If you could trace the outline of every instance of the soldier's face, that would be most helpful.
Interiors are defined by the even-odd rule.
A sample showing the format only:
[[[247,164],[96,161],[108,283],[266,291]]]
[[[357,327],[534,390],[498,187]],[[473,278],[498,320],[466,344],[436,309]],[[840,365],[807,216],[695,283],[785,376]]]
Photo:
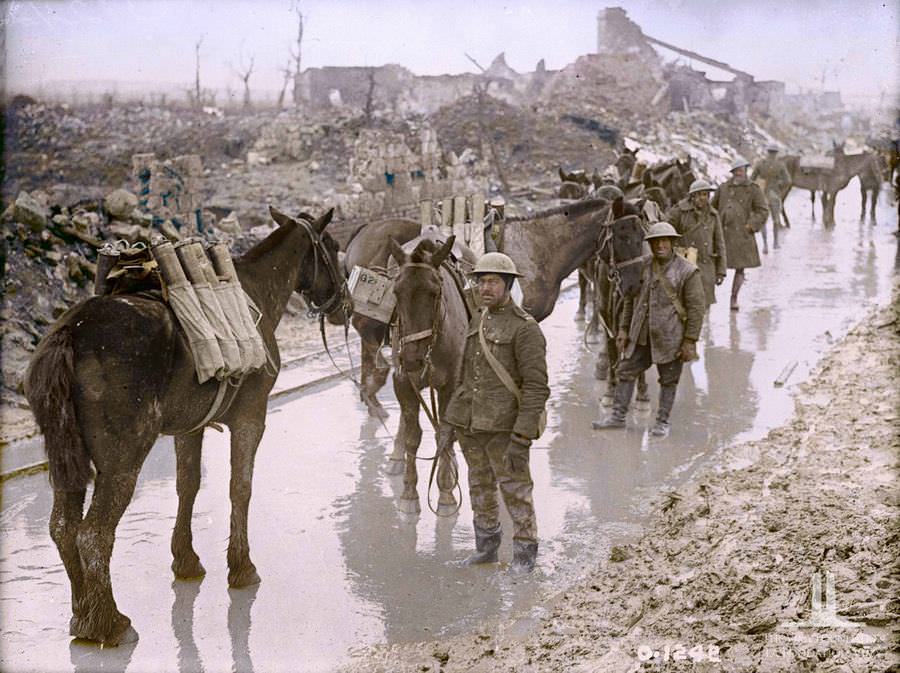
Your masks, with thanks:
[[[479,277],[477,282],[480,296],[484,305],[489,309],[498,307],[504,304],[508,298],[509,294],[504,280],[499,274],[484,274]]]
[[[732,173],[735,177],[742,178],[746,177],[746,167],[742,167],[734,169]]]
[[[673,242],[671,238],[667,237],[651,239],[649,242],[654,258],[660,261],[666,261],[673,255]]]
[[[698,208],[702,207],[708,203],[709,199],[709,192],[702,191],[700,192],[696,192],[691,195],[691,199],[693,206]]]

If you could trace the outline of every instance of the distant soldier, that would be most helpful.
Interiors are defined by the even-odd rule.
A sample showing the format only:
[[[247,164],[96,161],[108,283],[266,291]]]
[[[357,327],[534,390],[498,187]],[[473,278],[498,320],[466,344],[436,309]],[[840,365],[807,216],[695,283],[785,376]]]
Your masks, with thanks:
[[[512,260],[501,252],[490,252],[479,258],[474,270],[484,309],[469,322],[461,377],[444,415],[445,421],[453,426],[468,467],[469,491],[474,518],[476,552],[463,561],[464,565],[496,562],[501,536],[497,493],[498,486],[514,526],[512,572],[530,572],[534,567],[538,548],[536,523],[532,496],[533,484],[528,463],[531,442],[541,434],[541,420],[549,393],[544,336],[536,321],[510,298],[510,290],[518,273]]]
[[[712,205],[718,212],[722,225],[727,255],[727,268],[735,269],[731,292],[731,311],[739,311],[738,296],[745,279],[744,269],[761,266],[755,235],[764,225],[769,212],[761,188],[747,178],[746,170],[751,164],[739,156],[732,164],[731,171],[732,177],[719,187],[712,200]]]
[[[613,411],[608,420],[592,422],[593,429],[625,428],[626,416],[637,377],[655,363],[659,376],[660,389],[658,411],[651,435],[666,436],[669,431],[669,420],[684,362],[697,359],[696,345],[707,305],[699,268],[674,253],[674,241],[681,237],[668,222],[657,222],[651,226],[645,238],[650,244],[653,255],[642,263],[641,284],[636,298],[630,295],[625,297],[620,329],[616,339],[618,350],[624,355],[617,367],[618,382],[615,389]]]
[[[782,196],[791,184],[791,176],[784,162],[778,158],[779,147],[775,144],[771,143],[766,146],[767,156],[755,165],[751,174],[751,181],[759,183],[767,199],[773,226],[773,245],[776,250],[779,246],[778,235],[781,226]],[[764,222],[762,232],[764,254],[768,252],[766,227]]]
[[[724,281],[727,271],[726,252],[723,232],[717,211],[709,204],[710,194],[716,190],[706,180],[698,179],[690,185],[688,196],[670,209],[665,218],[681,236],[679,245],[685,247],[694,247],[697,252],[696,264],[700,271],[706,297],[707,307],[715,302],[715,287]]]

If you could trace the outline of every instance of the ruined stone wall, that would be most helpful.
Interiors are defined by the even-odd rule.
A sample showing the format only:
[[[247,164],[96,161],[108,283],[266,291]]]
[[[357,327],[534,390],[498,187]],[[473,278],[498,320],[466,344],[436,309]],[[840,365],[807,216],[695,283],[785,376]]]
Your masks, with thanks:
[[[132,163],[132,175],[138,197],[138,207],[156,218],[177,221],[184,225],[196,226],[198,217],[202,210],[202,204],[200,194],[200,181],[203,175],[203,167],[201,157],[195,154],[178,156],[164,161],[157,160],[154,153],[133,154]]]

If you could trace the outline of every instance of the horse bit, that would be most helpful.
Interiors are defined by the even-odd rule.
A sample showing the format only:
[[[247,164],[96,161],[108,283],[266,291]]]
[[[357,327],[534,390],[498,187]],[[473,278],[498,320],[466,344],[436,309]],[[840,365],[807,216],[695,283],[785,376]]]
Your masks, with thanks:
[[[330,313],[340,307],[344,309],[346,316],[352,311],[352,301],[345,279],[335,266],[321,235],[313,229],[307,218],[301,215],[296,222],[302,225],[310,237],[314,249],[313,254],[314,264],[313,285],[318,277],[319,269],[319,257],[321,256],[334,287],[332,295],[320,305],[316,305],[311,296],[312,284],[309,290],[303,290],[301,293],[308,305],[308,313],[311,317],[320,316]]]

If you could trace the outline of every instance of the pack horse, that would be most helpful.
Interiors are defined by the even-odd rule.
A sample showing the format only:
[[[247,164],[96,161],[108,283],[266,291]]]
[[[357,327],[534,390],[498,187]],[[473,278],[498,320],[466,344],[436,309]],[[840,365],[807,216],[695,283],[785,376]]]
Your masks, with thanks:
[[[111,646],[134,638],[129,619],[119,611],[113,596],[110,565],[117,525],[132,497],[141,467],[159,434],[174,435],[177,464],[176,488],[179,501],[172,541],[173,571],[177,578],[199,577],[206,573],[192,545],[191,516],[200,481],[202,430],[194,427],[212,419],[229,427],[231,436],[231,517],[227,557],[229,586],[239,588],[260,582],[250,557],[247,526],[255,454],[264,431],[268,395],[281,363],[274,334],[292,292],[301,292],[312,306],[333,307],[347,290],[337,269],[337,243],[324,231],[332,216],[332,210],[317,219],[303,213],[295,219],[269,208],[278,228],[234,263],[243,289],[261,311],[259,329],[273,366],[247,373],[229,406],[215,419],[206,418],[220,387],[215,379],[198,384],[188,342],[169,305],[157,297],[140,294],[107,295],[88,298],[63,314],[37,348],[26,375],[26,394],[44,437],[54,498],[49,527],[71,583],[70,634]],[[94,491],[86,515],[84,511],[86,489],[94,471]]]

